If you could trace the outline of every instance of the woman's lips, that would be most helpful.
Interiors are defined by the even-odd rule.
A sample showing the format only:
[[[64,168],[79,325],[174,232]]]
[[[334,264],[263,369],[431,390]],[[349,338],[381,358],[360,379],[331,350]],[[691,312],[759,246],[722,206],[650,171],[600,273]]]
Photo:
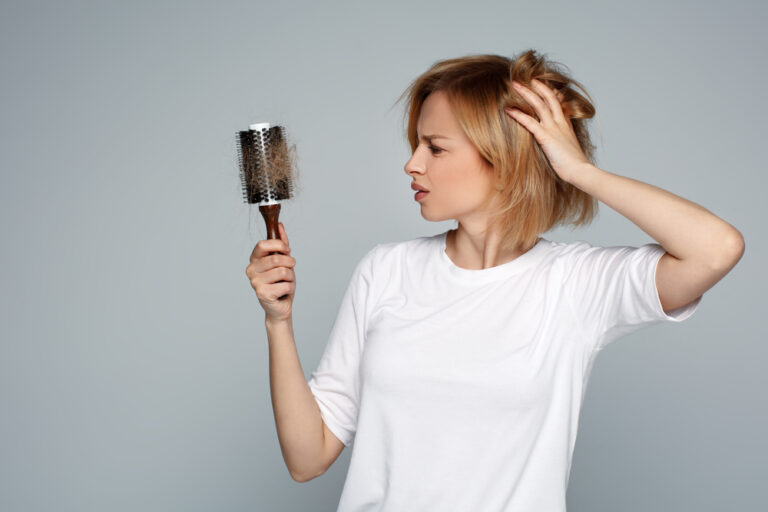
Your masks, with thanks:
[[[418,201],[425,197],[429,192],[427,191],[419,191],[415,193],[414,198],[417,202]]]

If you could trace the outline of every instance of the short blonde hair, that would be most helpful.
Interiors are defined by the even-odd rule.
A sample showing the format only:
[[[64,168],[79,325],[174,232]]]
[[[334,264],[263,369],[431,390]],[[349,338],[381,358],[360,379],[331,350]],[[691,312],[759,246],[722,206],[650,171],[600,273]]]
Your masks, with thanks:
[[[557,225],[588,225],[597,214],[598,202],[593,197],[561,179],[553,169],[534,136],[503,110],[512,106],[537,119],[535,111],[511,85],[512,79],[531,88],[531,79],[535,78],[559,93],[565,117],[570,119],[578,141],[587,158],[594,164],[594,146],[591,142],[586,123],[596,112],[589,95],[581,84],[568,76],[562,65],[538,54],[530,48],[513,58],[487,54],[466,56],[438,61],[413,81],[397,101],[408,95],[408,106],[405,111],[407,124],[405,135],[413,153],[418,145],[417,124],[424,101],[431,92],[444,91],[460,125],[483,159],[493,170],[496,190],[502,197],[502,205],[491,213],[491,223],[501,229],[503,247],[522,247],[525,251],[535,243],[539,235]],[[586,94],[586,98],[571,87],[576,86]]]

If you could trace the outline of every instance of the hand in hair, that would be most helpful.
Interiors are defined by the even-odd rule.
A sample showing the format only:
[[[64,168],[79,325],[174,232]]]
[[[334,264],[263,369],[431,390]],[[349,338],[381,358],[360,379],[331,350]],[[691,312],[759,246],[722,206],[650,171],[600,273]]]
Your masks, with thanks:
[[[515,89],[533,108],[538,117],[538,120],[515,108],[504,109],[510,116],[532,133],[546,155],[555,172],[564,180],[569,182],[571,177],[585,164],[591,165],[579,143],[570,120],[565,116],[559,97],[552,89],[536,79],[531,79],[531,85],[536,92],[513,80]]]

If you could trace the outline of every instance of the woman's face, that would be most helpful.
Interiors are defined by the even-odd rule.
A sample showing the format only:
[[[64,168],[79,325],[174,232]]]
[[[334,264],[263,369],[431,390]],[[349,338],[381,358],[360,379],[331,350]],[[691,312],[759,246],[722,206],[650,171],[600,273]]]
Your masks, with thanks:
[[[423,217],[428,221],[458,220],[463,223],[482,220],[478,218],[485,214],[489,193],[494,189],[492,168],[486,163],[463,132],[453,114],[445,92],[437,91],[429,94],[423,104],[417,126],[418,145],[404,168],[414,183],[430,191],[418,199]]]

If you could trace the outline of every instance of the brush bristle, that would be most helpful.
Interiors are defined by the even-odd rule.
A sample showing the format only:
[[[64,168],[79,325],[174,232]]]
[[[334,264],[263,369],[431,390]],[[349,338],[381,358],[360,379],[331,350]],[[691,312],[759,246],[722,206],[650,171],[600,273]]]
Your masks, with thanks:
[[[293,195],[292,163],[286,142],[285,131],[282,126],[275,126],[260,130],[239,131],[237,135],[237,148],[239,168],[244,202],[252,204],[290,199]]]

